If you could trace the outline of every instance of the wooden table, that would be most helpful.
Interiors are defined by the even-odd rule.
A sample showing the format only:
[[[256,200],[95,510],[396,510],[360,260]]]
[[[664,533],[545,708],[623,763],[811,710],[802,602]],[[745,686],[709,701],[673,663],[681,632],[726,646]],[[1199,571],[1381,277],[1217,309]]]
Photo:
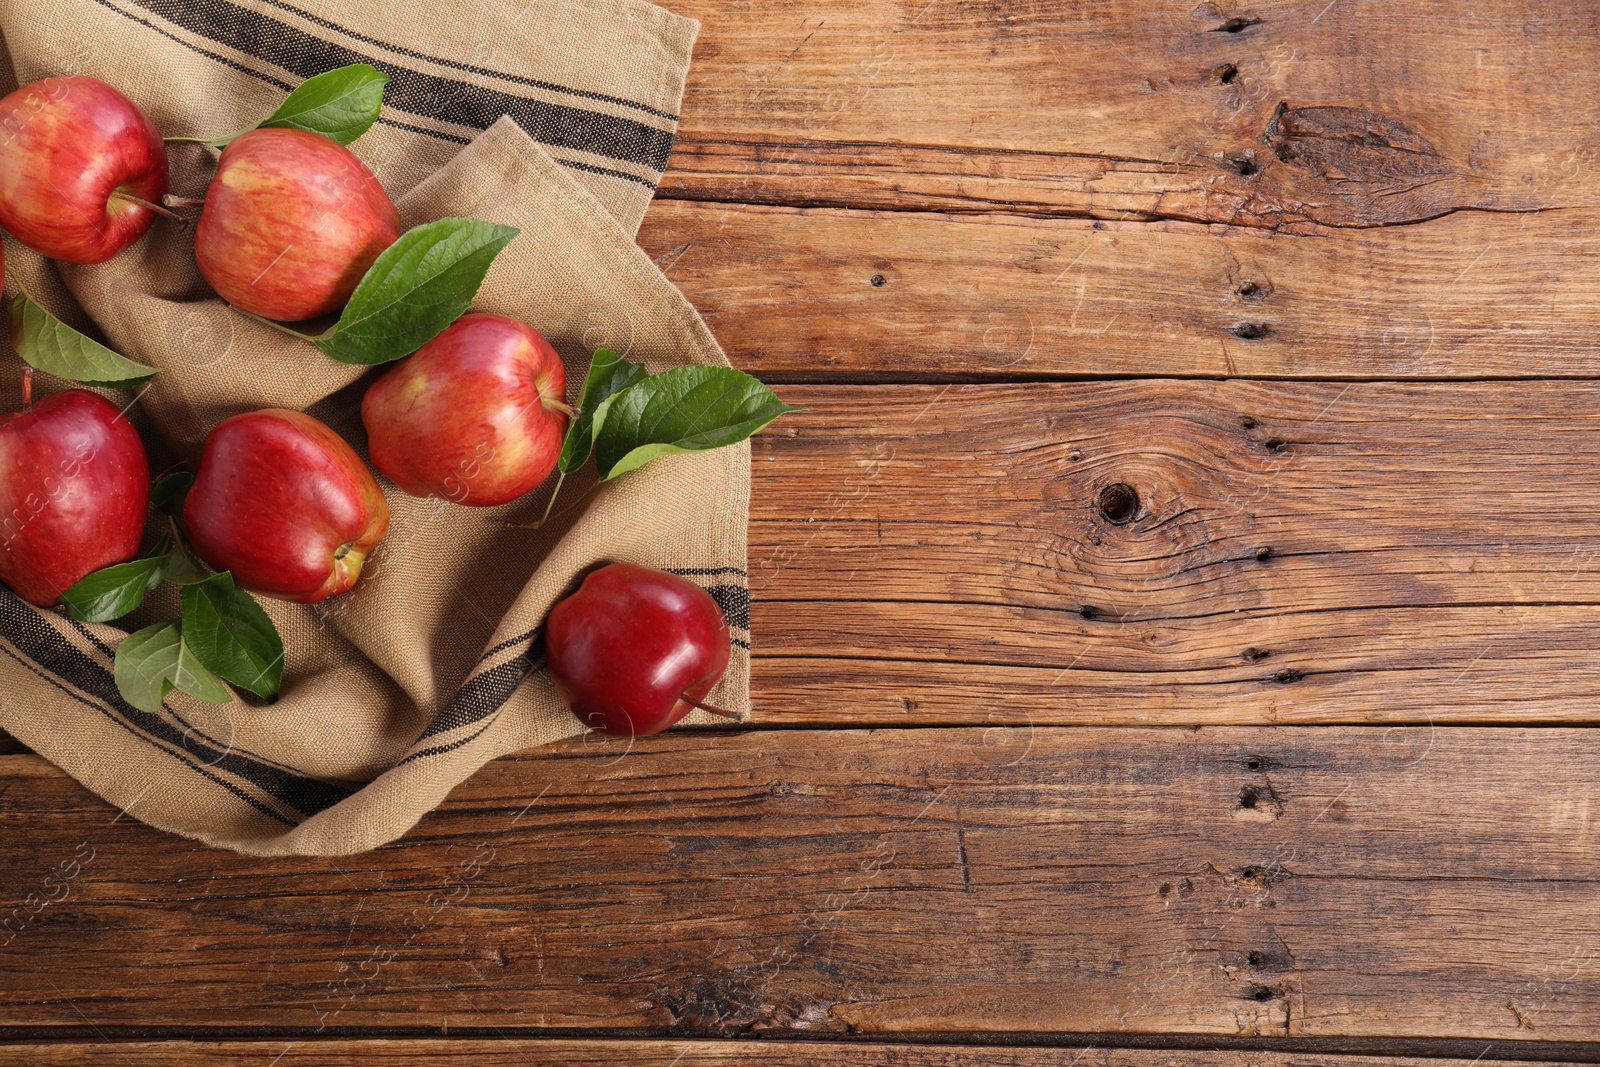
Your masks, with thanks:
[[[1600,14],[1569,0],[1083,0],[676,0],[703,23],[677,154],[640,240],[706,316],[733,358],[809,409],[757,439],[751,538],[757,720],[750,729],[671,734],[622,751],[578,744],[494,762],[396,846],[353,858],[258,860],[210,850],[144,828],[13,744],[0,755],[0,900],[20,903],[63,858],[81,870],[0,956],[0,1061],[21,1064],[842,1064],[1164,1067],[1600,1059],[1600,734],[1600,432]]]

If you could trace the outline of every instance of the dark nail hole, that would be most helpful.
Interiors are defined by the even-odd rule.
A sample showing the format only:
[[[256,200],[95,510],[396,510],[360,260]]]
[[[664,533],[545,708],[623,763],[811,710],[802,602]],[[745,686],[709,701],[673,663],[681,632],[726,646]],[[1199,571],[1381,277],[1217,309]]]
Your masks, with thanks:
[[[1251,880],[1257,878],[1262,873],[1260,869],[1254,866],[1246,866],[1240,870],[1240,877],[1246,880]]]
[[[1266,957],[1261,952],[1249,952],[1246,957],[1247,963],[1253,967],[1260,967],[1265,961]]]
[[[1250,429],[1257,426],[1257,421],[1253,418],[1249,416],[1243,416],[1238,420],[1240,426],[1246,429]]]
[[[1267,287],[1259,283],[1251,282],[1246,282],[1239,287],[1237,291],[1242,298],[1258,300],[1264,298],[1268,293]]]
[[[882,287],[886,284],[886,280],[884,276],[880,274],[873,274],[869,280],[871,285],[874,287]]]
[[[1256,560],[1261,561],[1265,561],[1271,558],[1273,551],[1270,546],[1262,546],[1257,548],[1254,554]]]
[[[1093,619],[1099,614],[1098,609],[1090,605],[1085,605],[1080,608],[1079,613],[1082,618],[1086,619]]]
[[[1245,157],[1231,157],[1227,161],[1230,166],[1242,176],[1251,176],[1257,173],[1257,166],[1253,161]]]
[[[1270,655],[1269,651],[1259,649],[1253,646],[1247,648],[1241,652],[1241,658],[1247,661],[1254,662],[1265,658]]]
[[[1235,17],[1227,20],[1219,26],[1215,28],[1213,32],[1222,32],[1236,34],[1241,32],[1251,26],[1258,24],[1263,20],[1256,17]]]
[[[1246,809],[1253,809],[1256,807],[1259,795],[1257,791],[1252,787],[1246,787],[1240,791],[1239,800],[1239,807]]]
[[[1270,438],[1262,442],[1263,446],[1270,452],[1277,453],[1282,451],[1285,447],[1285,443],[1282,439],[1274,438]]]
[[[1164,883],[1159,886],[1158,895],[1164,898],[1171,894],[1172,888],[1170,884]]]
[[[1269,987],[1259,986],[1253,986],[1248,992],[1248,996],[1252,999],[1258,1001],[1266,1001],[1274,999],[1277,995],[1276,991]]]
[[[1262,323],[1244,322],[1232,326],[1229,330],[1233,335],[1242,339],[1259,339],[1268,335],[1269,331],[1268,325]]]
[[[1262,758],[1257,756],[1251,756],[1246,759],[1245,764],[1247,768],[1253,771],[1258,771],[1264,766],[1264,762]]]
[[[1225,63],[1213,68],[1212,77],[1217,81],[1223,84],[1230,84],[1238,77],[1238,67],[1232,63]]]
[[[1285,668],[1273,675],[1273,680],[1279,683],[1286,684],[1292,683],[1302,679],[1305,675],[1300,670],[1292,668]]]
[[[1110,485],[1101,490],[1098,499],[1098,506],[1105,519],[1115,525],[1125,524],[1134,518],[1138,511],[1140,502],[1136,489],[1125,483],[1118,482]]]

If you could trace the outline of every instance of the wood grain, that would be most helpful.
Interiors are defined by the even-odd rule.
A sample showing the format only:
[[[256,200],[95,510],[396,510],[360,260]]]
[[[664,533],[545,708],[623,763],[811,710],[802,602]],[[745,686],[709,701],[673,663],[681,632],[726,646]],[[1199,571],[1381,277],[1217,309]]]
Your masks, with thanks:
[[[1452,0],[1399,5],[1320,0],[1165,5],[1109,0],[1064,5],[1048,0],[1013,0],[980,8],[941,0],[772,0],[729,4],[690,0],[677,6],[705,23],[685,99],[679,145],[662,188],[665,196],[735,201],[1178,218],[1274,228],[1310,220],[1330,225],[1367,226],[1411,222],[1466,208],[1506,210],[1600,204],[1600,141],[1587,117],[1600,107],[1600,92],[1588,75],[1600,32],[1594,11],[1557,0],[1481,3],[1465,18]]]
[[[1600,696],[1600,422],[1600,387],[1592,383],[1352,384],[1161,382],[937,387],[785,387],[784,397],[807,408],[755,440],[751,556],[757,718],[769,723],[1128,722],[1592,721]],[[1117,484],[1131,487],[1139,500],[1132,520],[1118,524],[1100,508],[1101,495]]]
[[[1491,1059],[1406,1058],[1260,1052],[1111,1050],[1100,1048],[1030,1048],[869,1044],[811,1041],[534,1040],[510,1038],[497,1040],[462,1039],[201,1041],[73,1043],[0,1045],[0,1064],[21,1067],[76,1067],[89,1062],[114,1061],[137,1067],[203,1067],[242,1064],[277,1067],[392,1067],[469,1063],[483,1067],[611,1067],[619,1062],[648,1067],[814,1067],[819,1063],[837,1067],[1197,1067],[1395,1067],[1502,1067],[1514,1061]]]
[[[723,1036],[779,1028],[818,1032],[1164,1032],[1251,1036],[1429,1036],[1556,1041],[1589,1039],[1600,1010],[1596,849],[1600,788],[1591,735],[1585,730],[1286,728],[972,730],[666,734],[623,751],[571,746],[491,763],[397,846],[341,860],[247,858],[177,841],[121,817],[34,756],[0,756],[0,895],[9,903],[10,943],[0,954],[0,1027],[273,1027],[308,1032],[330,1027],[640,1028],[666,1036]]]
[[[1421,225],[1298,236],[1180,224],[735,206],[679,202],[654,206],[639,239],[707,319],[737,366],[779,380],[1074,376],[1382,379],[1600,377],[1600,345],[1593,327],[1600,303],[1600,215],[1589,209],[1518,215],[1461,213]]]

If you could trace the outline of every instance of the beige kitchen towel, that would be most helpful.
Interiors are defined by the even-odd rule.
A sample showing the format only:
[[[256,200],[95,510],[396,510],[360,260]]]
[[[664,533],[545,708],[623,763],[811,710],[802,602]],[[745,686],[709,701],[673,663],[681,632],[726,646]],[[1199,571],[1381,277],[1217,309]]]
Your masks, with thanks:
[[[281,698],[211,706],[174,693],[159,716],[143,714],[121,701],[111,676],[113,650],[127,631],[178,614],[171,586],[117,626],[81,624],[0,591],[0,726],[129,814],[160,828],[251,854],[350,854],[396,839],[490,758],[584,732],[555,696],[543,666],[541,626],[549,608],[595,563],[620,559],[671,570],[705,585],[728,616],[735,645],[728,674],[710,699],[748,713],[748,597],[745,566],[750,451],[744,446],[663,459],[609,484],[559,521],[535,532],[506,525],[542,513],[550,487],[501,508],[479,509],[410,497],[385,483],[394,519],[353,591],[312,607],[263,601],[285,639],[287,659]],[[0,0],[0,29],[18,84],[65,72],[98,77],[125,92],[167,136],[212,136],[257,122],[301,79],[348,63],[369,62],[391,76],[381,120],[352,146],[394,197],[406,225],[465,215],[520,227],[521,233],[495,263],[474,307],[525,319],[545,335],[565,359],[572,398],[596,346],[612,347],[655,372],[683,363],[727,364],[700,317],[632,240],[670,153],[696,23],[639,0],[481,0],[447,9],[429,0],[379,4],[341,0]],[[272,405],[308,410],[364,449],[358,401],[373,372],[331,361],[312,346],[237,314],[209,292],[194,265],[192,234],[160,221],[143,240],[105,265],[54,265],[7,239],[7,296],[21,283],[59,314],[161,373],[139,394],[123,394],[159,468],[193,461],[208,430],[229,415]],[[199,145],[171,145],[172,190],[201,196],[215,165],[215,153]],[[593,473],[562,491],[571,500],[592,483]]]

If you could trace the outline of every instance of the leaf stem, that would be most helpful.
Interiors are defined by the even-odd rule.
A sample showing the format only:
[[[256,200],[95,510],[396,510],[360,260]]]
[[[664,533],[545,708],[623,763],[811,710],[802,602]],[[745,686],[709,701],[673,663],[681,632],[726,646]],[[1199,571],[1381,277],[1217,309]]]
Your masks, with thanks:
[[[235,311],[257,321],[280,331],[314,344],[318,338],[295,330],[287,326],[258,314],[234,307]]]
[[[540,523],[547,521],[566,478],[567,474],[563,471],[558,473],[558,479],[549,499],[546,509],[541,518]]]
[[[507,528],[524,529],[538,529],[549,522],[562,517],[574,510],[598,489],[602,483],[598,481],[588,489],[566,507],[553,515],[549,514],[549,506],[544,517],[534,523],[506,523]],[[552,506],[555,498],[553,493],[551,502]]]
[[[213,139],[208,138],[188,137],[163,137],[164,143],[187,143],[209,145]]]

